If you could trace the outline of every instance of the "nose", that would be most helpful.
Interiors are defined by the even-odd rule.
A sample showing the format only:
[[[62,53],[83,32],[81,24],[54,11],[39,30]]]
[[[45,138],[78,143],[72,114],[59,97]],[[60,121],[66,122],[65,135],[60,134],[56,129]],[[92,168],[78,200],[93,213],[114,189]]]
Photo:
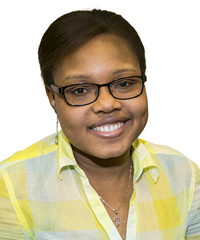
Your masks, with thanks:
[[[121,104],[120,100],[114,98],[111,94],[108,88],[108,86],[102,86],[99,90],[99,95],[97,99],[93,104],[93,111],[96,113],[100,112],[109,113],[114,112],[112,111],[117,110],[121,109]]]

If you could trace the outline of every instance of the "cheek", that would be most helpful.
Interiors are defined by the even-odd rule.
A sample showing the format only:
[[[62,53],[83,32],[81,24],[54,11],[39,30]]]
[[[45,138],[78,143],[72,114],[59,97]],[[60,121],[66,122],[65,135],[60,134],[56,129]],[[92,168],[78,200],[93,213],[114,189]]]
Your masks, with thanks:
[[[141,105],[140,109],[140,113],[143,118],[147,120],[146,118],[148,118],[148,103],[146,98]]]
[[[73,107],[66,104],[65,102],[60,101],[58,102],[57,103],[57,115],[60,122],[61,127],[67,137],[72,135],[76,135],[77,137],[76,133],[80,131],[80,128],[82,128],[83,130],[84,120],[87,116],[87,112],[86,109],[81,108],[77,107]]]
[[[145,117],[144,118],[148,116],[148,104],[147,99],[145,95],[143,97],[143,95],[140,97],[136,98],[131,101],[133,102],[129,104],[129,110],[133,116],[134,120],[136,118],[141,118]]]
[[[133,101],[129,106],[129,111],[132,115],[134,129],[140,134],[144,128],[147,122],[148,118],[148,104],[146,94],[144,94],[137,98],[133,99]]]
[[[74,132],[79,126],[81,117],[81,116],[78,118],[76,113],[72,110],[72,111],[67,110],[69,109],[64,108],[60,111],[58,111],[58,118],[60,122],[60,124],[63,130],[64,129],[73,129]]]
[[[146,95],[147,94],[143,95],[143,100],[139,106],[138,105],[138,110],[139,120],[141,121],[140,124],[139,131],[139,135],[142,132],[146,125],[148,118],[148,103]]]
[[[138,107],[138,111],[144,119],[146,121],[147,121],[148,115],[148,102],[147,97],[146,90],[144,87],[143,94],[137,99],[139,100]]]

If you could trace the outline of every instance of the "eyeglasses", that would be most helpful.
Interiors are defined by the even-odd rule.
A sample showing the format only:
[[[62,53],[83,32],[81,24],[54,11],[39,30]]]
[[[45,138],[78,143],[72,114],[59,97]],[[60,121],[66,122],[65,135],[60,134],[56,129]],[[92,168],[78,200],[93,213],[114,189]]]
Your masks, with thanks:
[[[107,86],[111,95],[116,99],[123,100],[125,100],[135,98],[141,95],[143,91],[144,86],[144,82],[148,81],[145,75],[142,76],[133,76],[122,78],[120,78],[105,84],[83,83],[71,85],[63,87],[60,88],[53,84],[50,85],[51,89],[55,92],[63,95],[67,103],[68,104],[72,106],[82,106],[90,104],[96,101],[99,95],[99,89],[102,87]]]

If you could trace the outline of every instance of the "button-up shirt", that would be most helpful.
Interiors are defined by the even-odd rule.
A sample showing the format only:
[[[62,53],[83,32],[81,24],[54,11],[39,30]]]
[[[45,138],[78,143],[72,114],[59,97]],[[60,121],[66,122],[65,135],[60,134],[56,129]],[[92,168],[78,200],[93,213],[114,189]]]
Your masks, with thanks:
[[[15,154],[1,163],[0,168],[0,240],[23,240],[31,239],[46,240],[57,239],[62,240],[66,239],[75,240],[122,240],[116,227],[110,218],[96,191],[91,186],[86,175],[77,164],[70,144],[62,131],[59,134],[59,142],[57,146],[54,141],[55,134],[45,138],[26,149]],[[127,223],[126,240],[181,240],[186,239],[195,240],[200,239],[200,171],[197,165],[175,150],[165,146],[157,145],[138,139],[132,145],[132,157],[134,169],[134,192],[131,198]]]

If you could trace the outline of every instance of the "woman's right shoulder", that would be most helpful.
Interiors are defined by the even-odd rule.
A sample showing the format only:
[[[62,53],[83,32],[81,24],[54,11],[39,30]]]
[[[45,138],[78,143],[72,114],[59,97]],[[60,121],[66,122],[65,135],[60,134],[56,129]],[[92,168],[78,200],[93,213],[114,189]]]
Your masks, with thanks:
[[[55,134],[53,134],[51,135],[46,137],[39,141],[35,143],[23,150],[15,153],[10,157],[6,159],[0,163],[0,171],[3,169],[10,168],[11,166],[15,166],[25,161],[28,161],[34,158],[35,158],[46,155],[51,152],[55,151],[57,149],[57,145],[55,143]]]

